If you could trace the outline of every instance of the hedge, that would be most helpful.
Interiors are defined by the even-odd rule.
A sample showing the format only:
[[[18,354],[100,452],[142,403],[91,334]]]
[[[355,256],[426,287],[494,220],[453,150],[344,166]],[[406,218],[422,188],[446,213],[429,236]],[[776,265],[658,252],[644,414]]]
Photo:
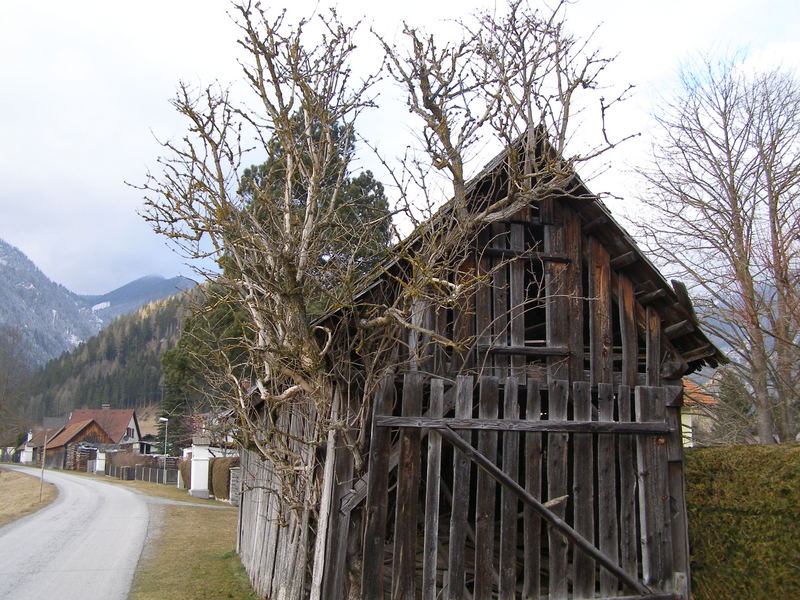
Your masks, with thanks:
[[[230,469],[239,465],[239,457],[228,457],[226,458],[213,458],[210,462],[210,475],[209,490],[217,499],[224,500],[229,499],[230,493]]]
[[[191,482],[190,478],[191,474],[191,459],[181,459],[178,463],[178,468],[181,474],[182,486],[183,489],[189,489]]]
[[[689,514],[693,589],[695,600],[800,598],[800,443],[792,443],[775,446],[732,446],[687,450],[686,455],[687,504]]]

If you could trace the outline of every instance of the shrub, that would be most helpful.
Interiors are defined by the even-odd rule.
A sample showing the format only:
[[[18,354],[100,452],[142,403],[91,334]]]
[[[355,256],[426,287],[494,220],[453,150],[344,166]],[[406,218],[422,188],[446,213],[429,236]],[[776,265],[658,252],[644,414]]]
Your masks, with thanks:
[[[715,600],[719,598],[745,598],[752,600],[783,598],[800,598],[800,493],[800,444],[791,443],[777,446],[732,446],[688,450],[686,455],[687,503],[689,516],[692,563],[693,590],[696,600]]]
[[[228,457],[226,458],[219,458],[211,459],[210,468],[210,479],[209,489],[216,499],[229,499],[230,495],[230,469],[239,465],[239,457]]]
[[[191,481],[190,479],[191,475],[191,459],[183,459],[178,462],[178,468],[181,475],[182,485],[182,489],[189,489]]]

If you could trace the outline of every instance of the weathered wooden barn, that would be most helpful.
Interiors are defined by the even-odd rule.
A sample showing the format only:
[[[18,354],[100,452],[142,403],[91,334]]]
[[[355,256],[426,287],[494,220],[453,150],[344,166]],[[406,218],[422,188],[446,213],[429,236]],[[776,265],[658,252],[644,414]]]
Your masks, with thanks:
[[[376,388],[363,395],[354,384],[337,390],[340,415],[368,411],[363,431],[335,430],[320,463],[321,496],[318,522],[309,514],[285,516],[278,508],[282,498],[270,492],[271,468],[252,452],[243,451],[238,551],[257,591],[266,598],[381,599],[688,598],[689,562],[680,429],[681,377],[706,365],[714,366],[725,359],[700,330],[684,288],[668,284],[601,203],[575,175],[563,196],[547,198],[483,229],[451,280],[467,272],[484,276],[482,285],[450,306],[422,305],[413,316],[415,327],[406,329],[395,341],[398,358]],[[511,162],[504,152],[469,184],[470,201],[488,203],[487,194],[503,193]],[[404,267],[395,260],[362,296],[393,289]],[[363,466],[352,449],[353,438],[366,439]],[[459,343],[434,345],[427,331]],[[287,416],[286,430],[308,426]]]
[[[45,463],[48,468],[86,471],[86,461],[93,457],[93,452],[84,448],[99,444],[108,444],[113,442],[103,428],[93,419],[78,421],[71,421],[56,435],[47,443]]]

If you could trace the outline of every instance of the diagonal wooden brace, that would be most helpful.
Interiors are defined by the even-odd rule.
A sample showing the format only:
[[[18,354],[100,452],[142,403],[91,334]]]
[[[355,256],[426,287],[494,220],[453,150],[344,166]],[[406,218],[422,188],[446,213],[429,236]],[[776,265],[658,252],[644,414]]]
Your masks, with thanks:
[[[542,518],[562,534],[577,547],[593,558],[610,572],[636,592],[643,595],[652,594],[651,590],[637,579],[626,572],[615,562],[600,551],[591,543],[579,534],[568,524],[530,494],[515,481],[449,427],[435,430],[449,442],[501,484],[513,491],[522,501],[530,506],[540,514]]]

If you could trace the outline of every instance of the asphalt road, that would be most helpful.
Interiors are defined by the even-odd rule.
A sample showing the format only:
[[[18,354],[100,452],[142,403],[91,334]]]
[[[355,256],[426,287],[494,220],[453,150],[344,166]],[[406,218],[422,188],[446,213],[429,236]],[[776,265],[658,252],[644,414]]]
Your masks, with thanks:
[[[57,499],[48,507],[0,528],[0,599],[5,600],[125,600],[146,538],[149,515],[147,498],[126,488],[78,476],[46,471],[44,480],[56,485],[59,492]],[[9,466],[17,471],[39,475],[37,470]]]

